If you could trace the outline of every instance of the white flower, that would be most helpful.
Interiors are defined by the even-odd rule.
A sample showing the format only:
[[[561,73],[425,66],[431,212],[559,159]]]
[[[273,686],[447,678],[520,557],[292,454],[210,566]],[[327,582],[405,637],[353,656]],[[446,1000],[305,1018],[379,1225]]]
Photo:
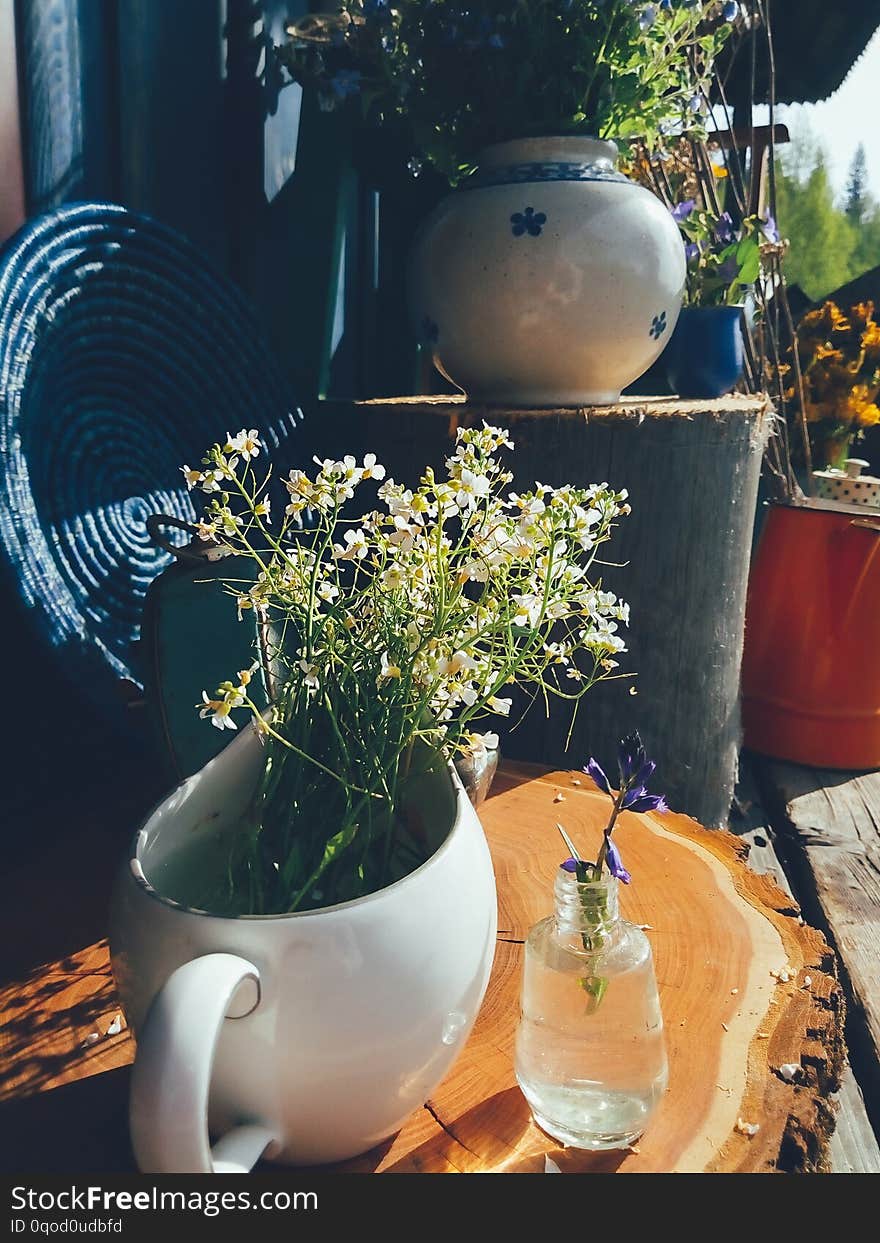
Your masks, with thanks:
[[[231,478],[233,477],[237,468],[239,460],[237,456],[228,457],[222,454],[215,454],[216,467],[215,474],[218,479]]]
[[[339,460],[334,464],[334,468],[337,473],[349,478],[360,478],[362,473],[361,468],[358,467],[356,460],[353,455],[345,455],[343,459]]]
[[[247,461],[259,455],[261,448],[257,429],[243,429],[234,437],[227,435],[226,453],[238,452]]]
[[[215,542],[218,528],[216,522],[201,520],[197,524],[197,530],[198,538],[206,542]]]
[[[305,686],[311,690],[317,690],[319,687],[319,679],[318,675],[319,671],[317,665],[305,659],[300,659],[297,663],[298,667],[303,673],[303,682]]]
[[[502,447],[514,450],[514,444],[510,437],[509,430],[489,425],[484,422],[484,431],[492,437],[493,443],[492,448],[495,450]]]
[[[515,625],[533,627],[537,625],[543,608],[543,600],[539,595],[531,594],[514,594],[513,599],[517,607],[513,619]]]
[[[199,484],[200,490],[205,493],[210,493],[220,491],[220,485],[219,481],[224,477],[223,472],[218,470],[209,470],[204,473]]]
[[[380,480],[384,479],[386,472],[386,468],[377,462],[376,455],[372,453],[365,454],[362,472],[362,479],[373,479]]]
[[[322,581],[317,588],[317,595],[323,600],[327,602],[331,602],[339,596],[339,588],[332,583],[327,581]]]
[[[470,750],[478,752],[484,750],[490,751],[499,749],[499,737],[497,733],[491,732],[482,733],[476,732],[472,732],[467,736]]]
[[[265,496],[262,500],[256,503],[253,510],[254,516],[263,517],[268,521],[270,519],[271,503],[270,497]]]
[[[307,475],[302,470],[296,469],[292,469],[289,474],[288,478],[283,483],[292,496],[299,496],[307,500],[314,491],[314,485]]]
[[[242,525],[242,517],[233,513],[227,508],[221,508],[216,511],[216,517],[219,521],[224,531],[228,534],[235,534],[238,527]]]
[[[382,653],[380,673],[377,678],[377,685],[380,685],[384,681],[401,678],[402,674],[400,667],[396,664],[390,661],[388,651]]]
[[[184,465],[179,468],[184,476],[189,491],[202,482],[203,476],[203,471],[192,469],[188,465]]]
[[[499,715],[506,717],[510,714],[512,703],[512,698],[501,698],[493,696],[488,699],[488,705],[491,710]]]
[[[388,542],[403,552],[411,551],[415,538],[419,531],[418,527],[410,525],[405,518],[400,515],[394,515],[394,529],[388,537]]]
[[[512,508],[519,508],[522,514],[537,515],[546,511],[546,506],[543,500],[539,497],[524,497],[514,492],[510,493],[507,505]]]
[[[438,663],[438,672],[444,676],[456,676],[462,672],[478,669],[478,661],[465,650],[457,650],[449,657],[442,658]]]
[[[230,714],[233,709],[242,705],[244,699],[238,694],[226,694],[222,699],[214,700],[209,699],[207,693],[203,690],[199,715],[201,719],[211,717],[211,724],[220,730],[227,729],[236,730],[237,726]]]
[[[436,518],[438,506],[427,499],[429,498],[422,492],[417,492],[413,496],[410,506],[409,520],[419,526],[423,526],[425,515]]]
[[[462,566],[458,576],[462,582],[471,581],[483,583],[488,582],[491,572],[491,567],[488,560],[471,561]]]
[[[357,466],[356,459],[351,455],[347,455],[342,459],[332,464],[332,474],[338,477],[337,493],[342,489],[346,494],[345,499],[350,499],[353,495],[353,489],[362,480],[363,472],[361,468]]]
[[[408,623],[406,628],[407,646],[409,652],[413,653],[421,646],[422,640],[422,635],[418,624],[414,619]]]
[[[390,590],[397,590],[404,586],[406,579],[406,574],[402,566],[397,563],[393,563],[382,572],[381,580],[383,585]]]
[[[459,508],[473,510],[476,506],[478,499],[488,494],[491,486],[490,481],[485,475],[479,475],[468,469],[463,467],[456,481],[457,485],[455,500]]]
[[[565,664],[569,664],[569,654],[568,650],[564,644],[560,642],[544,644],[544,652],[552,659],[553,663]]]
[[[393,480],[388,480],[378,491],[379,497],[383,500],[392,516],[399,516],[409,520],[413,515],[412,507],[413,493],[399,484],[395,484]]]
[[[365,532],[361,529],[354,530],[348,529],[344,536],[345,546],[337,544],[333,546],[333,555],[340,560],[352,560],[361,559],[366,556],[368,549]]]
[[[238,619],[241,620],[243,612],[253,609],[258,612],[265,613],[267,610],[266,602],[252,592],[247,594],[243,594],[236,597],[236,604],[238,615]]]

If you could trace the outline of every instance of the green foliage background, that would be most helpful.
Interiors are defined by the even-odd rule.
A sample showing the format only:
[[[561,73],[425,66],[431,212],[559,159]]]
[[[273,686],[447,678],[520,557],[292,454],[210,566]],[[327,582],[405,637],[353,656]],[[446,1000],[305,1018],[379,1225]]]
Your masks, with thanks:
[[[792,135],[792,143],[777,151],[777,215],[781,234],[791,243],[783,264],[789,283],[799,285],[811,300],[818,301],[856,277],[880,265],[880,204],[870,195],[865,184],[864,153],[854,155],[845,196],[837,201],[828,173],[826,154],[808,126],[802,124]]]

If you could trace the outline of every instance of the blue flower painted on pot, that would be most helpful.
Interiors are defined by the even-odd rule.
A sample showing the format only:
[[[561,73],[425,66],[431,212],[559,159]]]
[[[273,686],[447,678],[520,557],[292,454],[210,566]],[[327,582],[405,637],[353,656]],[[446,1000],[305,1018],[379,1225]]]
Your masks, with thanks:
[[[439,326],[430,316],[425,315],[421,321],[419,338],[422,345],[428,347],[435,346],[439,340]]]
[[[517,237],[526,234],[536,237],[540,235],[547,218],[544,212],[535,212],[531,206],[525,208],[523,212],[517,212],[511,215],[510,220],[513,235]]]
[[[664,333],[667,327],[667,319],[666,312],[664,309],[660,314],[653,317],[652,324],[649,334],[652,338],[657,339]]]

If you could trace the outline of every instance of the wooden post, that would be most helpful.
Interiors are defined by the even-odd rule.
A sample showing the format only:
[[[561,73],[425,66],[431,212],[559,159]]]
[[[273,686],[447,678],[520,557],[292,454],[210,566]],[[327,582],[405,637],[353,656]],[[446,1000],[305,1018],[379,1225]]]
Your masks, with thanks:
[[[726,824],[734,787],[740,738],[739,683],[748,570],[759,475],[770,410],[767,397],[734,395],[711,402],[632,398],[615,407],[532,411],[482,408],[447,398],[415,398],[365,402],[314,419],[319,450],[334,456],[360,448],[375,451],[394,477],[412,486],[425,466],[442,467],[458,426],[487,420],[510,428],[516,448],[510,459],[517,485],[605,482],[628,491],[633,509],[601,552],[608,565],[596,568],[605,586],[630,603],[632,616],[621,671],[637,675],[595,686],[580,705],[570,745],[566,751],[571,705],[553,701],[549,722],[539,702],[530,709],[521,727],[504,735],[501,748],[507,757],[579,768],[590,754],[612,766],[618,739],[637,727],[658,767],[659,787],[667,793],[672,806],[713,828]]]

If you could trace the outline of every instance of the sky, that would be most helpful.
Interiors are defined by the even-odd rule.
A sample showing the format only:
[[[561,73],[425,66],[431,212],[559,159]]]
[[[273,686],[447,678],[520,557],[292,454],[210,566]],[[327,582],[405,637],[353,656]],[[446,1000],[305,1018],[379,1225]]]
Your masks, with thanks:
[[[851,162],[859,142],[865,145],[871,193],[880,201],[880,31],[878,31],[837,92],[827,100],[816,104],[797,104],[778,109],[778,119],[787,125],[792,133],[805,118],[814,133],[824,146],[830,177],[837,193],[842,196]],[[760,124],[766,121],[766,108],[755,113]]]

